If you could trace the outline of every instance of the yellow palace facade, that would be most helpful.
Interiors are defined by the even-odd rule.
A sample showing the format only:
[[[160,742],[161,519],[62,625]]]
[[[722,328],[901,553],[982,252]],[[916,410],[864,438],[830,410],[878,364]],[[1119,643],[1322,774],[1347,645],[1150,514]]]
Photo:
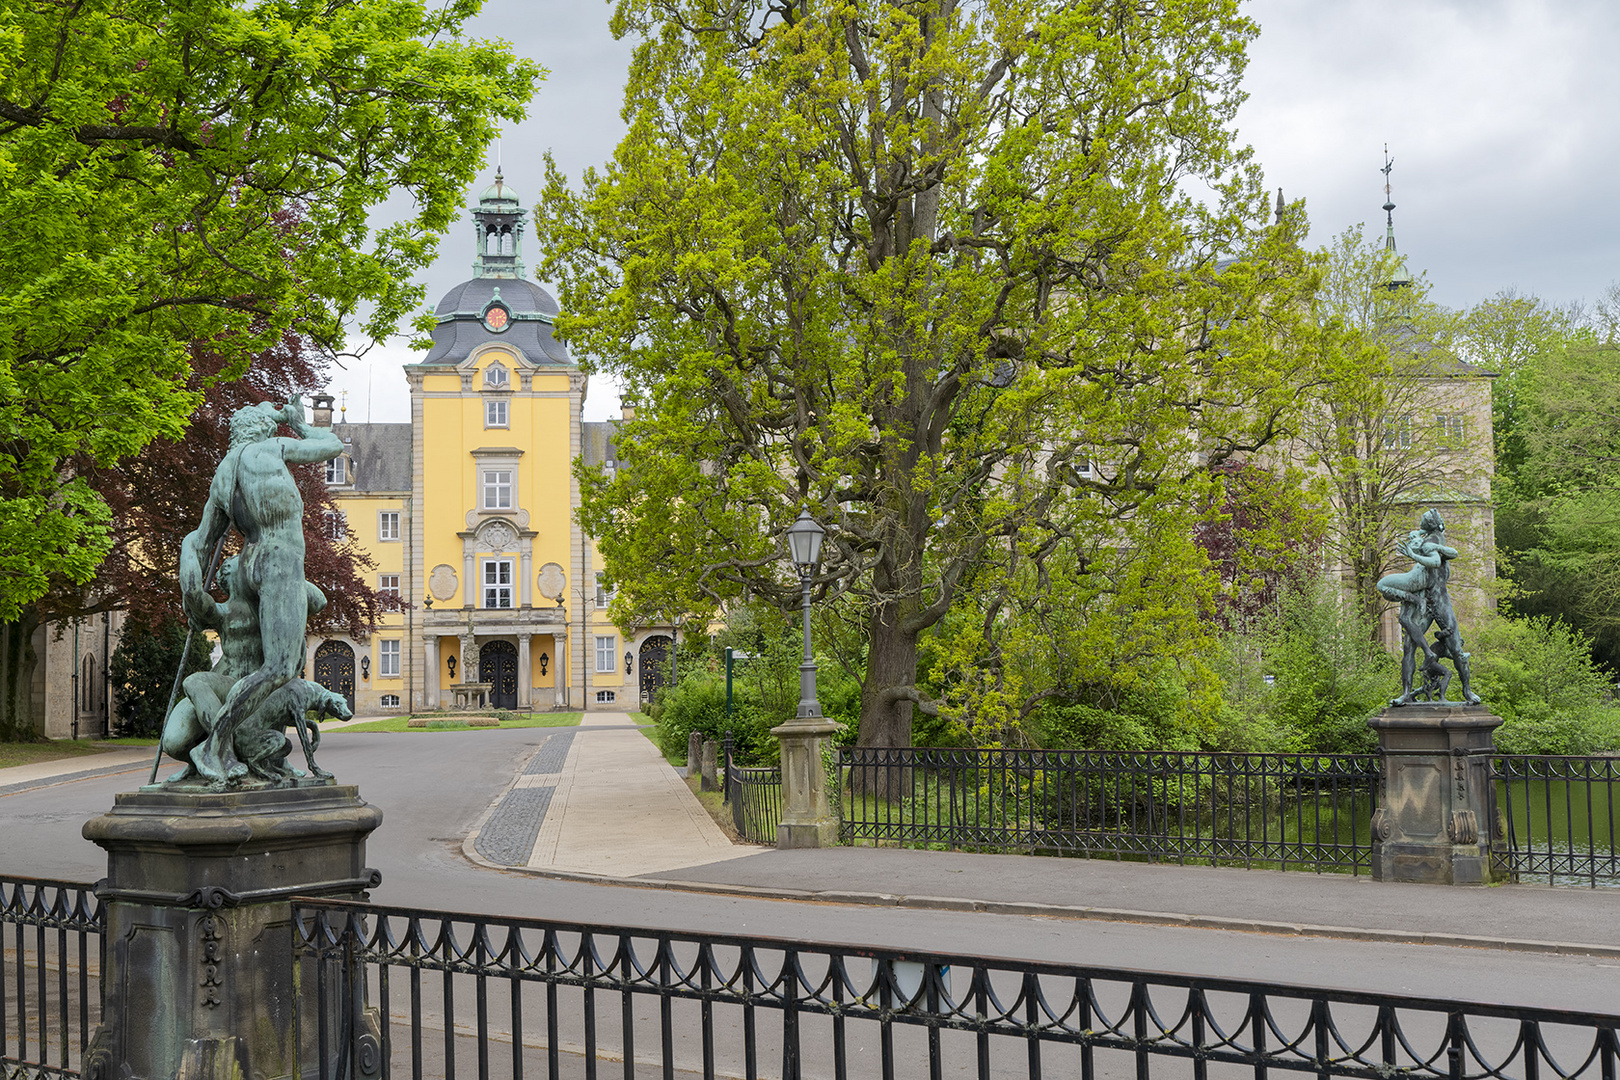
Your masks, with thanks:
[[[349,536],[373,558],[378,592],[399,597],[399,609],[386,613],[368,638],[310,636],[306,660],[309,677],[349,697],[358,715],[452,707],[482,700],[492,708],[632,709],[662,676],[672,636],[668,628],[646,627],[626,636],[607,619],[608,592],[600,586],[600,560],[575,520],[580,496],[574,461],[618,467],[612,424],[581,421],[587,379],[551,330],[559,306],[545,290],[524,279],[520,253],[525,211],[499,174],[473,211],[477,255],[472,278],[449,291],[437,306],[432,348],[406,371],[412,408],[410,424],[333,424],[331,397],[316,398],[315,423],[330,424],[345,443],[345,455],[327,466],[327,481]]]

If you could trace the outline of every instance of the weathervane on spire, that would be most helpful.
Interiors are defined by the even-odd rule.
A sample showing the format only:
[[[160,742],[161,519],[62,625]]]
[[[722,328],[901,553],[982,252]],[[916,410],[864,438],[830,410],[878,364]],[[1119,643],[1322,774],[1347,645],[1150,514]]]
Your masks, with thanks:
[[[1392,229],[1392,212],[1396,205],[1392,201],[1390,178],[1390,174],[1393,168],[1393,161],[1389,156],[1387,143],[1384,149],[1385,163],[1381,171],[1385,177],[1386,202],[1383,207],[1386,212],[1386,225]]]

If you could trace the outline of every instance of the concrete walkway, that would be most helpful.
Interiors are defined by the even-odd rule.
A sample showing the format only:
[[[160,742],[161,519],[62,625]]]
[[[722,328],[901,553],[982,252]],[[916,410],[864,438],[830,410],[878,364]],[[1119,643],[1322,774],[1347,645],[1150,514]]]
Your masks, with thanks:
[[[0,769],[0,793],[39,786],[46,783],[65,782],[94,776],[141,772],[143,767],[148,773],[156,753],[156,746],[131,746],[115,745],[106,750],[91,754],[78,755]],[[344,721],[330,720],[319,725],[322,732],[372,723],[392,718],[388,716],[368,716]],[[179,766],[165,758],[164,769],[160,769],[160,779]],[[301,755],[295,739],[291,759],[298,768]]]
[[[464,842],[463,850],[472,861],[493,868],[521,868],[566,874],[625,878],[654,874],[746,856],[762,849],[732,844],[646,735],[623,713],[586,713],[579,728],[558,731],[542,743]]]

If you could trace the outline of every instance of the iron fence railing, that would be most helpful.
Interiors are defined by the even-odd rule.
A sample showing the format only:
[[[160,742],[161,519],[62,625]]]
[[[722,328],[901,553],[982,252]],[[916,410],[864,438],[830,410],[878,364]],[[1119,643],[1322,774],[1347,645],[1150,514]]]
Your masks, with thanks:
[[[842,748],[838,760],[845,785],[841,835],[845,842],[873,841],[982,850],[1034,850],[1167,861],[1360,872],[1371,870],[1371,823],[1380,777],[1380,758],[1374,754],[1343,755],[917,748],[905,749]]]
[[[104,956],[103,911],[89,884],[21,877],[0,877],[0,1075],[12,1080],[77,1077],[94,1027],[100,1020],[100,973]]]
[[[730,806],[736,831],[740,836],[757,843],[775,845],[781,813],[781,772],[778,766],[751,767],[735,764],[732,740],[728,737],[722,741],[723,775],[722,783],[725,800]]]
[[[294,1075],[342,1080],[352,1060],[369,1076],[453,1077],[476,1070],[478,1077],[647,1076],[911,1077],[972,1076],[1187,1076],[1285,1073],[1373,1080],[1532,1080],[1539,1077],[1613,1079],[1620,1054],[1620,1016],[958,954],[909,952],[740,935],[705,934],[409,909],[335,900],[294,904],[295,948],[321,986],[319,1000],[352,1002],[348,1018],[321,1022],[319,1062],[301,1062]]]
[[[1520,880],[1586,884],[1591,886],[1620,884],[1620,855],[1616,849],[1618,801],[1620,797],[1620,759],[1604,757],[1522,755],[1496,753],[1491,763],[1506,832],[1497,847],[1498,856]]]

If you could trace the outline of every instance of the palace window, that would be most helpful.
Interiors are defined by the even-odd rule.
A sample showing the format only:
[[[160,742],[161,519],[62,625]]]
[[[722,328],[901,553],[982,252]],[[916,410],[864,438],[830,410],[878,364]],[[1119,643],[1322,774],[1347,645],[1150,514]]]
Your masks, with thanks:
[[[508,609],[513,607],[513,559],[486,559],[483,564],[483,607],[487,609]]]
[[[1409,413],[1389,418],[1384,421],[1383,445],[1387,449],[1403,449],[1412,447],[1412,419]]]
[[[348,538],[347,514],[342,511],[323,511],[323,529],[327,537],[332,540],[341,542]]]
[[[509,426],[508,403],[506,399],[486,399],[486,428],[505,428]]]
[[[595,593],[595,607],[600,608],[607,608],[615,594],[615,590],[607,584],[605,573],[597,573],[595,577],[596,582]]]
[[[617,671],[616,642],[616,636],[595,636],[596,671],[602,673]]]
[[[506,469],[483,470],[483,509],[510,509],[512,505],[512,470]]]
[[[486,368],[485,377],[485,385],[492,389],[505,389],[509,387],[510,381],[507,369],[499,363],[495,363]]]
[[[379,704],[383,708],[400,708],[400,696],[396,694],[385,694],[381,696]]]
[[[400,537],[400,513],[396,511],[384,511],[379,513],[378,522],[378,541],[398,541]]]
[[[1465,417],[1461,414],[1436,414],[1436,434],[1439,444],[1443,447],[1451,449],[1462,448],[1464,441]]]
[[[330,485],[341,485],[347,483],[346,470],[346,462],[344,456],[341,454],[336,457],[327,461],[325,465],[325,480]]]
[[[397,602],[400,596],[400,574],[383,574],[378,577],[378,594],[387,599]]]
[[[398,677],[400,673],[400,654],[401,642],[397,640],[380,640],[379,645],[379,668],[378,672],[380,677]]]
[[[599,690],[596,694],[596,699],[597,703],[615,703],[616,699],[616,692],[612,690]]]

